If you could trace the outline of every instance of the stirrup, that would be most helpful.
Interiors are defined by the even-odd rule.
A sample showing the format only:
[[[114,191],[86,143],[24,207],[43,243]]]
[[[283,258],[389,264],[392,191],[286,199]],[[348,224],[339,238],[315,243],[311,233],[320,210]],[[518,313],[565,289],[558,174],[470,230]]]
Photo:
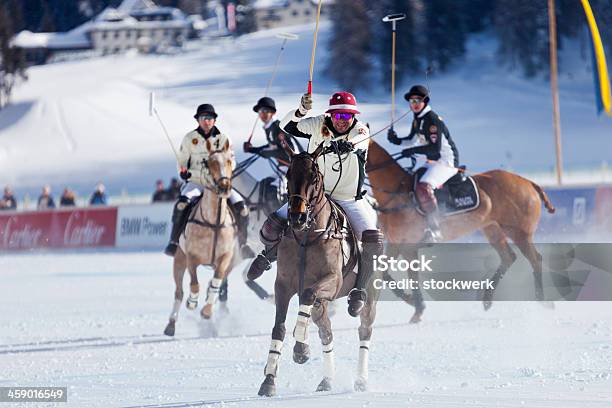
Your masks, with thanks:
[[[263,253],[258,254],[251,264],[247,273],[247,278],[250,280],[255,280],[261,276],[264,271],[271,269],[271,263]]]
[[[367,298],[367,294],[365,289],[357,288],[353,288],[348,295],[348,313],[353,317],[359,316],[365,304]]]
[[[442,235],[440,231],[438,230],[434,230],[430,228],[427,228],[424,232],[423,238],[418,242],[423,243],[437,243],[442,241]]]
[[[178,244],[176,242],[172,241],[168,243],[163,252],[167,255],[171,257],[174,257],[178,248]]]

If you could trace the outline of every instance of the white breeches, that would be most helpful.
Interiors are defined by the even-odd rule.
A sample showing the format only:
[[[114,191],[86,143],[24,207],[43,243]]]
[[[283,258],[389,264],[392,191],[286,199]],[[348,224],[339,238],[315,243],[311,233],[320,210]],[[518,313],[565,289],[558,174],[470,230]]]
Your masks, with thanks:
[[[426,170],[425,174],[421,177],[420,182],[426,183],[432,186],[434,189],[439,188],[449,179],[457,173],[458,169],[440,161],[441,162],[434,162],[425,164]]]
[[[184,184],[181,189],[181,195],[187,197],[190,201],[202,195],[204,188],[199,184],[190,181]],[[241,201],[244,201],[241,195],[237,191],[232,188],[229,200],[231,204],[234,204]]]
[[[333,200],[344,209],[355,234],[360,241],[362,233],[366,230],[377,230],[377,216],[375,211],[368,203],[365,197],[359,200]],[[277,215],[285,219],[288,219],[288,204],[286,203],[276,211]]]

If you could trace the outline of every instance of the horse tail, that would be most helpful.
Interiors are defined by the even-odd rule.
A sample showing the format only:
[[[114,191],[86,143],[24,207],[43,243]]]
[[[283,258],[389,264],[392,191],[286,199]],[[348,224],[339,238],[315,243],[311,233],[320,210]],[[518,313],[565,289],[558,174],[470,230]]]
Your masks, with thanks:
[[[539,185],[535,183],[530,181],[532,185],[538,194],[548,212],[552,214],[555,213],[555,209],[547,195]]]

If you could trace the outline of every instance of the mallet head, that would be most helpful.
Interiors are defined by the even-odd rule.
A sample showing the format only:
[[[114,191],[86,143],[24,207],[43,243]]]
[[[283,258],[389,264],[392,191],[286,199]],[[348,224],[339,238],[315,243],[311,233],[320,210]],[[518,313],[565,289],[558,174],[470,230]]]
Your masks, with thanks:
[[[384,17],[383,17],[382,21],[385,22],[393,22],[405,19],[406,18],[406,14],[404,13],[396,13],[394,14],[390,14]]]
[[[291,33],[277,33],[275,36],[278,38],[288,40],[296,40],[300,37],[298,35]]]

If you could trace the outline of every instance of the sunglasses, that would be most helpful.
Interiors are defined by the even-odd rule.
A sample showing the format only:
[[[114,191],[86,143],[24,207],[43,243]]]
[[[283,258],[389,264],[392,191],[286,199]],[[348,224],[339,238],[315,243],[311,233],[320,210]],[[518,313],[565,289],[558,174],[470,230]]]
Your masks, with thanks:
[[[198,120],[210,120],[215,119],[215,117],[211,115],[200,115],[198,118]]]
[[[275,111],[269,108],[261,108],[260,107],[259,112],[267,113],[271,113]]]
[[[354,115],[350,113],[333,113],[332,116],[334,119],[339,120],[341,119],[347,121],[351,119]]]
[[[414,104],[415,105],[419,104],[423,102],[423,99],[421,98],[412,98],[408,99],[408,101],[410,104]]]

